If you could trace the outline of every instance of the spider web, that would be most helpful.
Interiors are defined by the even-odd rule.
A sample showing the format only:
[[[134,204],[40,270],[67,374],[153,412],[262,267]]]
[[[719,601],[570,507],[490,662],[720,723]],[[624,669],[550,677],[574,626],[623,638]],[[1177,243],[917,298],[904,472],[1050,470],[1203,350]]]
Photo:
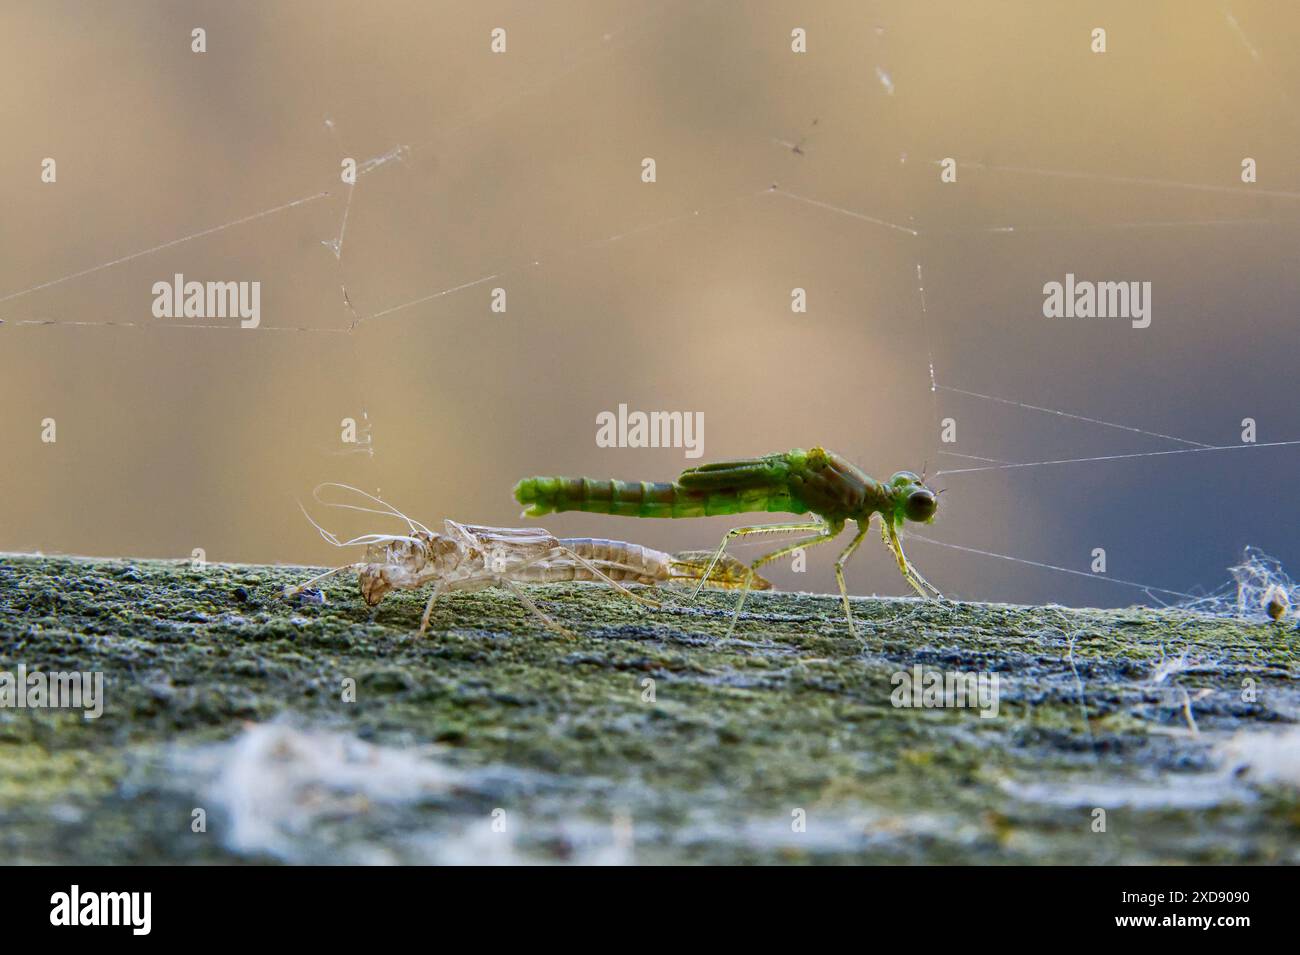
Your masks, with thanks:
[[[950,491],[935,531],[909,535],[929,578],[960,581],[950,592],[986,599],[1184,602],[1193,609],[1257,614],[1260,594],[1280,584],[1296,597],[1279,564],[1252,549],[1235,571],[1238,598],[1200,596],[1253,533],[1290,558],[1277,526],[1293,526],[1294,479],[1277,480],[1300,441],[1292,403],[1272,387],[1293,289],[1269,270],[1273,297],[1244,301],[1246,346],[1230,321],[1208,329],[1194,307],[1196,271],[1173,268],[1164,256],[1188,255],[1193,263],[1273,261],[1297,231],[1295,183],[1279,178],[1294,158],[1295,126],[1288,111],[1294,79],[1261,37],[1278,25],[1263,8],[1206,4],[1186,17],[1233,75],[1221,83],[1264,104],[1215,136],[1216,168],[1170,161],[1186,178],[1141,169],[1134,156],[1162,145],[1154,135],[1115,164],[996,129],[974,137],[939,57],[969,25],[957,11],[926,14],[855,4],[808,13],[725,4],[583,5],[556,31],[518,7],[460,16],[462,42],[479,47],[457,89],[460,107],[428,124],[407,85],[348,73],[367,94],[294,125],[295,170],[232,198],[226,214],[171,230],[167,212],[144,217],[153,239],[87,247],[81,265],[49,275],[30,259],[0,273],[0,333],[15,336],[105,333],[194,336],[183,343],[142,347],[182,355],[203,388],[245,361],[259,383],[289,367],[300,395],[266,386],[266,411],[281,427],[248,439],[269,479],[255,493],[276,538],[293,532],[284,493],[332,476],[446,513],[501,522],[500,491],[522,472],[584,470],[657,478],[681,464],[679,452],[595,454],[586,415],[592,407],[707,407],[721,457],[824,442],[881,476],[923,458]],[[230,322],[153,319],[109,279],[166,278],[226,262],[220,277],[252,275],[247,252],[304,293],[249,332]],[[1064,329],[1037,314],[1040,284],[1071,269],[1104,280],[1156,275],[1157,296],[1183,286],[1156,317],[1155,350],[1121,326]],[[1073,77],[1060,94],[1089,88],[1131,123],[1117,103],[1161,57],[1149,18],[1108,11],[1114,53],[1090,55],[1085,23],[1038,24]],[[119,519],[69,521],[41,496],[11,545],[185,551],[174,536],[123,528],[152,507],[140,500]],[[188,534],[213,555],[267,560],[268,538],[220,527],[245,498],[248,476],[228,456],[212,465],[221,493],[196,502],[179,489],[160,509],[199,514]],[[135,346],[63,340],[7,348],[10,362],[87,363],[83,350]],[[600,139],[601,122],[660,103],[674,107],[682,134],[654,116],[612,145]],[[677,268],[688,274],[677,301],[691,316],[678,322],[635,303]],[[166,434],[110,475],[104,497],[125,498],[149,461],[167,460]],[[95,401],[63,379],[48,393],[26,385],[75,422]],[[798,282],[800,268],[819,276],[806,319],[770,302]],[[463,198],[457,190],[505,154],[497,194]],[[1235,152],[1258,156],[1270,184],[1233,182]],[[852,249],[874,283],[813,269],[820,254],[842,267]],[[1235,440],[1236,420],[1258,408],[1264,436],[1253,444]],[[499,286],[526,320],[491,317],[484,303]],[[341,415],[355,421],[358,440],[339,447],[323,436]],[[642,155],[658,155],[662,178],[652,186],[635,180]],[[512,46],[498,58],[486,53],[488,28],[506,26]],[[19,455],[14,462],[37,484],[56,463]],[[284,338],[253,362],[245,354],[249,334]],[[625,535],[679,545],[681,529],[654,528]],[[200,433],[223,433],[211,414],[175,416]],[[808,29],[811,50],[801,58],[787,48],[792,25]],[[1153,494],[1187,515],[1201,501],[1195,526],[1150,506]],[[386,136],[365,120],[365,102],[385,102]],[[1092,547],[1105,546],[1116,572],[1088,570]],[[544,404],[556,392],[589,394],[549,415]],[[1251,125],[1272,124],[1268,152],[1247,141]],[[124,416],[166,403],[144,388]],[[653,347],[648,373],[617,355]],[[1218,391],[1212,403],[1186,386],[1199,373]],[[673,383],[657,388],[653,364],[674,361]],[[959,183],[939,185],[941,162],[955,158]],[[109,217],[113,204],[91,193],[82,208]],[[317,19],[346,30],[348,15],[324,8]],[[718,366],[733,399],[712,404]],[[566,149],[586,183],[559,175]],[[980,81],[991,102],[1006,81],[992,73]],[[341,159],[356,160],[356,181],[338,179]],[[957,421],[957,442],[938,440],[946,418]],[[873,370],[863,381],[850,378],[856,355]],[[547,291],[587,289],[549,307]],[[778,280],[762,273],[783,258],[793,264]],[[673,62],[707,65],[679,80]],[[1232,489],[1242,472],[1269,480]],[[990,278],[982,288],[971,276],[971,260]],[[1235,409],[1212,421],[1215,402]],[[512,228],[511,203],[527,206]],[[548,361],[566,377],[547,381]],[[527,162],[531,141],[545,160]]]

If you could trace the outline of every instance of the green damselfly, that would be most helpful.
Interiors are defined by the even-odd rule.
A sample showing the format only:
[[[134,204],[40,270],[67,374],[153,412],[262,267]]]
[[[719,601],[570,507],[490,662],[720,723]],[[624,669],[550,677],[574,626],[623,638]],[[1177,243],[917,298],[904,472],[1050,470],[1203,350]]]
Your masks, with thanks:
[[[734,528],[725,535],[712,560],[721,560],[729,543],[736,538],[763,534],[813,532],[811,536],[796,541],[752,562],[751,571],[794,551],[835,539],[852,520],[858,531],[836,561],[835,572],[850,632],[856,634],[843,569],[866,535],[873,515],[881,515],[882,539],[892,552],[904,578],[924,598],[943,596],[917,572],[905,555],[898,531],[905,521],[929,523],[937,513],[937,495],[914,473],[900,470],[886,483],[878,482],[837,453],[816,447],[746,459],[702,465],[685,470],[675,482],[630,482],[561,477],[532,477],[521,480],[514,488],[515,499],[527,506],[523,516],[534,517],[561,511],[581,511],[638,517],[679,518],[754,512],[812,514],[816,520]],[[747,588],[743,589],[732,620],[733,628],[746,598]]]

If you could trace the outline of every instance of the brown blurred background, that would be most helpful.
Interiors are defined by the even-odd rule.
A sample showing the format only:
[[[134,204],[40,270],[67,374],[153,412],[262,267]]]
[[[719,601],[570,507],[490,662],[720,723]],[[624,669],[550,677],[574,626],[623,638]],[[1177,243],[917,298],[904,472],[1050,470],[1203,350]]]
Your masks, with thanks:
[[[704,461],[824,443],[876,474],[979,466],[945,451],[1015,462],[1179,449],[1178,443],[929,388],[929,337],[939,383],[1211,444],[1237,444],[1244,416],[1257,419],[1260,442],[1300,439],[1296,400],[1300,227],[1300,9],[1269,2],[1061,3],[417,2],[7,3],[0,10],[0,433],[0,549],[114,555],[329,564],[350,560],[321,542],[296,507],[321,480],[357,484],[425,521],[516,522],[513,482],[534,473],[669,479],[689,463],[679,449],[598,449],[595,415],[628,407],[705,413]],[[1296,565],[1297,446],[941,475],[941,518],[923,533],[958,545],[1084,570],[1104,546],[1111,576],[1177,590],[1217,586],[1247,542]],[[1147,598],[1134,589],[915,542],[910,554],[944,591],[971,598],[1122,604]],[[261,329],[152,318],[152,285],[179,272],[193,280],[261,281]],[[1089,279],[1153,282],[1153,324],[1043,318],[1042,284],[1070,273]],[[735,520],[655,521],[558,514],[544,524],[561,535],[600,534],[676,549],[710,547]],[[854,592],[903,593],[903,583],[875,545],[853,563]],[[833,590],[830,547],[801,574],[774,572],[782,588]],[[400,158],[369,168],[350,195],[339,160],[378,158],[399,149]],[[314,508],[319,521],[348,534],[381,529],[375,522]],[[340,443],[342,418],[370,424],[373,454]],[[941,184],[936,159],[957,158],[958,182]],[[957,444],[939,444],[940,417],[957,419]],[[1259,183],[1239,182],[1245,156],[1258,161]],[[790,312],[793,287],[807,289],[808,313]],[[507,53],[489,51],[492,28],[507,29]],[[807,30],[808,53],[790,52],[792,28]],[[1092,28],[1107,29],[1107,53],[1090,52]],[[57,160],[57,183],[40,182],[42,158]],[[488,309],[495,286],[509,295],[505,315]],[[657,183],[639,181],[645,156],[657,160]],[[190,52],[193,28],[206,29],[207,53]],[[41,442],[42,419],[56,419],[57,443]],[[916,266],[923,268],[928,320],[921,313]]]

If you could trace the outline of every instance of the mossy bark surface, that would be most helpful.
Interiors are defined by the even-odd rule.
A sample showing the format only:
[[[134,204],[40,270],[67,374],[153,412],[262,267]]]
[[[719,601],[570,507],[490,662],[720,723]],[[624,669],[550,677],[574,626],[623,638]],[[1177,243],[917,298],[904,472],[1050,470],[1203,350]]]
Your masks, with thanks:
[[[1300,714],[1295,623],[1255,623],[1139,608],[1111,611],[882,599],[854,600],[860,634],[850,637],[836,597],[754,593],[733,634],[727,635],[734,595],[706,594],[698,603],[648,611],[596,585],[538,586],[527,592],[576,638],[549,632],[507,591],[454,595],[437,605],[429,634],[415,634],[425,595],[400,592],[367,609],[349,577],[324,585],[325,602],[281,599],[282,589],[312,574],[304,568],[8,556],[0,559],[0,670],[99,671],[107,684],[103,715],[91,721],[74,709],[0,709],[0,849],[9,862],[447,861],[446,844],[480,830],[510,839],[512,861],[594,861],[590,848],[613,845],[621,862],[1235,863],[1300,861],[1300,798],[1270,767],[1237,767],[1222,757],[1225,740],[1288,729]],[[377,793],[339,804],[264,846],[230,837],[238,799],[215,797],[193,759],[268,721],[343,735],[389,751],[427,754],[462,780],[439,796],[384,799]],[[984,718],[977,707],[895,707],[896,673],[930,670],[998,675],[998,715]],[[193,832],[196,808],[206,811],[205,831]]]

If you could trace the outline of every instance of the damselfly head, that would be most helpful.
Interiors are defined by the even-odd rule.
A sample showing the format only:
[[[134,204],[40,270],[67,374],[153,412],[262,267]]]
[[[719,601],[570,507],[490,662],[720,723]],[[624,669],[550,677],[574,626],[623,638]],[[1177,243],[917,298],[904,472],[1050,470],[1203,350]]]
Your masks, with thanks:
[[[427,562],[427,555],[424,543],[413,538],[386,541],[369,545],[366,550],[366,564],[358,573],[358,584],[362,596],[368,606],[376,606],[389,591],[413,579]]]
[[[932,521],[937,511],[937,494],[925,485],[923,479],[912,472],[902,471],[891,476],[890,485],[897,506],[905,520],[920,523],[928,523]]]
[[[389,578],[390,565],[375,563],[364,566],[358,573],[359,589],[367,605],[376,606],[388,592],[395,586]]]
[[[366,551],[366,564],[358,573],[358,581],[361,593],[368,606],[375,606],[392,589],[408,589],[419,586],[428,579],[430,574],[436,575],[442,572],[439,563],[445,556],[452,555],[454,560],[461,546],[447,536],[421,530],[406,536],[388,538],[369,544]]]

